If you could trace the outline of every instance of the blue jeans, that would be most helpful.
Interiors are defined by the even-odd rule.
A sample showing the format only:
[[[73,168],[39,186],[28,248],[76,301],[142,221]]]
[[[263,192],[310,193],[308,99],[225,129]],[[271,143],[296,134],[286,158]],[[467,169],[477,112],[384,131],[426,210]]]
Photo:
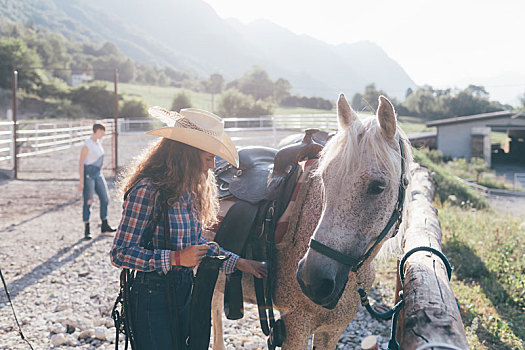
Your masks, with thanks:
[[[100,219],[104,221],[107,217],[107,215],[109,200],[107,184],[99,166],[91,165],[84,165],[84,177],[83,200],[83,222],[89,222],[89,221],[94,193],[96,193],[100,201]]]
[[[174,349],[171,332],[170,311],[166,290],[167,277],[156,272],[138,272],[131,288],[130,304],[133,329],[136,346],[138,350],[167,350]],[[171,290],[176,296],[181,329],[177,329],[178,323],[174,309],[172,309],[173,331],[174,336],[186,340],[189,335],[189,330],[191,295],[193,280],[192,270],[173,271]]]

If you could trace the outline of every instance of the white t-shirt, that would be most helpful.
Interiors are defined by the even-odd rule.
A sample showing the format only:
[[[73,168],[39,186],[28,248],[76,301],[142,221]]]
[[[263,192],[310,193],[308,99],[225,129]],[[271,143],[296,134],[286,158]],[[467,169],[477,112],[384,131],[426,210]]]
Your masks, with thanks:
[[[100,139],[98,139],[95,143],[91,137],[90,136],[84,143],[84,145],[88,147],[88,152],[84,162],[85,165],[89,165],[94,163],[95,162],[103,155],[104,155],[104,150],[101,143]]]

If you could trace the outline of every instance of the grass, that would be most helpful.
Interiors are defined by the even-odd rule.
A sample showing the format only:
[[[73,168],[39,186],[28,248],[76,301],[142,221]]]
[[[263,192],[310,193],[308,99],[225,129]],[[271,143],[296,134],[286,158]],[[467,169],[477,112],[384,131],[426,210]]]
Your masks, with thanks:
[[[470,348],[478,350],[525,350],[525,212],[521,219],[487,209],[479,210],[467,207],[462,208],[454,205],[448,201],[442,204],[438,201],[433,204],[439,209],[439,217],[443,236],[442,241],[443,251],[451,263],[454,269],[451,282],[451,286],[461,308],[460,312]],[[390,295],[383,295],[386,304],[392,307],[396,276],[396,258],[385,261],[379,261],[376,265],[377,274],[375,284],[383,286],[382,291],[392,291]]]
[[[217,111],[220,100],[220,95],[214,95],[202,92],[197,92],[181,88],[144,85],[131,84],[127,83],[119,83],[118,88],[119,93],[125,94],[125,98],[142,97],[148,106],[158,105],[167,108],[171,107],[174,96],[181,92],[186,93],[190,98],[193,107],[212,111]],[[315,109],[296,107],[283,107],[279,106],[274,109],[274,114],[310,114],[331,113],[335,114],[335,110],[330,111]],[[113,90],[113,84],[108,82],[107,88]]]
[[[475,182],[483,186],[494,189],[515,190],[513,185],[506,183],[504,177],[498,177],[495,171],[489,168],[485,161],[479,158],[474,158],[469,162],[463,158],[457,158],[447,161],[441,152],[436,150],[420,149],[422,150],[416,151],[416,157],[422,157],[423,155],[433,162],[434,164],[428,166],[436,167],[440,167],[440,169],[449,173],[450,175],[458,177],[471,182]],[[420,160],[424,162],[426,160]]]
[[[436,187],[437,200],[441,202],[449,200],[461,205],[462,206],[471,206],[480,209],[485,208],[488,206],[484,197],[473,190],[464,186],[461,182],[457,180],[447,167],[442,162],[436,162],[436,158],[433,157],[434,153],[421,150],[413,149],[414,158],[416,162],[430,170],[432,174],[434,183]]]
[[[194,107],[208,110],[212,110],[212,95],[207,93],[202,93],[180,88],[144,85],[140,85],[125,83],[120,83],[118,86],[119,93],[125,94],[125,98],[142,97],[148,106],[153,106],[157,105],[167,108],[171,107],[174,96],[181,92],[187,93]],[[214,107],[217,108],[218,104],[219,96],[215,95],[213,98]],[[113,85],[108,83],[108,89],[113,89]]]
[[[430,127],[430,128],[426,126],[426,121],[422,119],[417,117],[405,116],[398,116],[398,120],[403,131],[408,134],[410,133],[414,133],[430,131],[434,131],[437,129],[434,127]]]
[[[525,226],[519,218],[493,211],[483,210],[462,209],[446,203],[438,211],[443,233],[443,250],[455,269],[451,284],[461,306],[461,313],[468,340],[472,349],[525,349]]]

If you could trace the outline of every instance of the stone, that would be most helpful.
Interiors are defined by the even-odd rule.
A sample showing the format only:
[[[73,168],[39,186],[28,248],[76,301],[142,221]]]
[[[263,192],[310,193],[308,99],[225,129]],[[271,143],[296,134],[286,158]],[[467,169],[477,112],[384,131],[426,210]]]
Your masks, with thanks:
[[[95,332],[95,330],[93,329],[88,329],[83,331],[78,335],[78,339],[85,339],[92,338],[94,336]]]
[[[66,333],[67,329],[66,327],[59,323],[54,323],[48,327],[48,330],[52,333],[58,334],[62,333]]]
[[[64,334],[60,333],[61,334],[56,334],[52,336],[50,341],[53,346],[58,346],[65,345],[68,341]]]
[[[104,341],[107,339],[106,334],[106,328],[104,327],[96,327],[94,333],[94,337],[97,339]]]

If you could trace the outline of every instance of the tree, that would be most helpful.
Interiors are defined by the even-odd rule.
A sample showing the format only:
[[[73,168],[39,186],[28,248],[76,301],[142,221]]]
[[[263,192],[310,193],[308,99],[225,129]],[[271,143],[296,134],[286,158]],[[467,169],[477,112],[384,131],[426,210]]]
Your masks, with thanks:
[[[522,106],[520,106],[523,111],[525,111],[525,91],[519,98],[521,105]]]
[[[361,111],[363,108],[362,102],[363,98],[363,95],[359,93],[355,93],[353,97],[352,96],[351,104],[352,108],[358,111]]]
[[[217,73],[213,73],[215,74],[211,74],[206,84],[206,91],[212,94],[216,94],[221,93],[224,85],[224,79],[222,75]]]
[[[130,100],[124,101],[121,108],[119,113],[122,117],[126,118],[137,119],[146,119],[148,115],[146,104],[144,100],[135,98]]]
[[[107,90],[104,84],[94,84],[89,86],[81,86],[71,91],[70,98],[73,104],[78,104],[88,113],[99,118],[109,117],[113,115],[113,93]]]
[[[265,70],[258,66],[254,66],[254,67],[243,75],[235,84],[240,92],[251,96],[255,99],[265,99],[269,97],[273,96],[273,92],[274,84],[267,74]]]
[[[121,62],[118,66],[118,75],[119,81],[125,83],[132,81],[134,77],[135,69],[135,64],[129,59],[128,59],[123,62]]]
[[[465,90],[465,92],[470,93],[470,94],[475,96],[478,98],[487,98],[489,97],[489,93],[486,91],[485,87],[481,86],[474,85],[470,84]]]
[[[28,48],[24,41],[20,39],[10,38],[0,38],[0,88],[10,89],[12,85],[12,71],[13,67],[20,67],[41,66],[41,60],[37,53],[33,50]],[[42,71],[31,69],[19,70],[18,81],[18,86],[29,91],[36,91],[41,84],[44,77]]]
[[[110,42],[106,42],[96,53],[97,56],[113,56],[120,57],[123,55],[122,54],[119,49],[116,45]]]
[[[192,107],[192,105],[190,97],[183,91],[182,91],[175,95],[175,96],[172,103],[171,110],[178,112],[180,112],[180,110],[184,108],[188,108]]]
[[[290,96],[290,91],[292,87],[291,83],[287,80],[282,78],[280,78],[274,83],[273,96],[274,100],[279,104],[285,99]]]
[[[206,83],[206,91],[212,94],[212,102],[211,100],[212,108],[212,112],[213,112],[215,108],[214,104],[215,104],[214,98],[215,100],[215,94],[221,93],[224,85],[224,79],[222,75],[215,73],[211,75]]]
[[[240,117],[259,116],[272,114],[274,105],[270,100],[255,100],[253,96],[243,93],[236,89],[231,88],[225,91],[222,95],[219,107],[219,114],[225,117]]]
[[[409,97],[413,92],[413,89],[409,87],[410,88],[407,88],[405,95],[405,99]]]

